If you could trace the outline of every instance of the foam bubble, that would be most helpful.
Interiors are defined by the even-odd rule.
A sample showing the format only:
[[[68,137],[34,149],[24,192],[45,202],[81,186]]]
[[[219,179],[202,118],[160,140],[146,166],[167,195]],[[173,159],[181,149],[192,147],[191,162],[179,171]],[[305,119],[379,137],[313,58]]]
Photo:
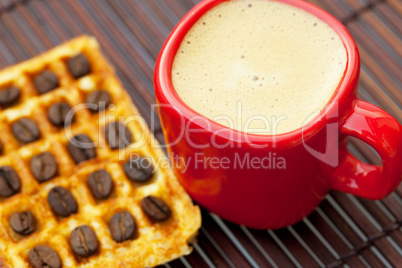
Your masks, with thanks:
[[[245,122],[257,115],[272,121],[272,117],[286,116],[287,120],[281,120],[276,127],[278,135],[301,127],[312,114],[320,111],[330,99],[338,85],[346,66],[347,58],[346,52],[340,37],[327,24],[316,17],[298,8],[280,2],[264,0],[244,1],[231,0],[218,5],[205,14],[201,18],[189,31],[183,41],[174,60],[172,74],[173,84],[180,98],[195,110],[213,120],[216,116],[224,115],[232,118],[234,129],[245,131]],[[266,128],[255,119],[252,124],[254,128]],[[219,123],[229,126],[229,122],[220,119]],[[247,129],[247,132],[261,134],[257,131]],[[240,108],[241,118],[238,112]],[[240,100],[241,106],[237,105]]]

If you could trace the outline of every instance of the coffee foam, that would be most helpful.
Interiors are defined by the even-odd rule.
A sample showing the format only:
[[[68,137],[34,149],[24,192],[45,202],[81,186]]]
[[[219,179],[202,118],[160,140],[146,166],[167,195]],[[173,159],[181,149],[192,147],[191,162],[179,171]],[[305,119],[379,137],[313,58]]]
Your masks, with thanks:
[[[339,84],[346,67],[347,55],[342,41],[335,31],[324,22],[301,9],[280,2],[264,0],[238,1],[223,2],[204,14],[188,32],[178,50],[173,63],[172,74],[173,85],[181,99],[191,108],[210,119],[233,129],[256,134],[282,134],[299,128],[318,114],[328,102]]]

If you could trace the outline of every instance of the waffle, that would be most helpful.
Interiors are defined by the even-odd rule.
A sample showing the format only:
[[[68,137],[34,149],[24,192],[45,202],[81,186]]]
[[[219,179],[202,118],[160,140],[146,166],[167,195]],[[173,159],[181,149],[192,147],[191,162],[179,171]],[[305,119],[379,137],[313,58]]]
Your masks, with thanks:
[[[162,264],[191,252],[192,248],[189,244],[194,240],[201,223],[200,212],[176,180],[168,165],[167,159],[150,131],[114,73],[113,69],[103,56],[95,39],[87,36],[83,36],[74,39],[32,59],[0,71],[0,91],[11,86],[18,87],[21,91],[18,100],[11,106],[0,106],[0,128],[2,148],[0,159],[0,166],[10,166],[17,172],[21,185],[18,192],[8,197],[0,197],[0,267],[31,267],[29,253],[35,246],[45,245],[53,249],[59,256],[63,267],[149,267]],[[88,257],[80,257],[73,251],[70,240],[71,233],[77,226],[89,225],[95,232],[99,245],[95,253]],[[67,188],[78,203],[78,212],[67,217],[56,216],[47,199],[50,190],[56,186],[61,186]],[[133,237],[123,242],[117,242],[112,238],[109,224],[113,215],[121,211],[128,211],[135,220],[137,231]],[[102,130],[109,122],[128,119],[127,127],[132,136],[132,143],[125,148],[111,149]],[[68,149],[69,140],[77,134],[87,134],[95,144],[96,157],[92,159],[76,164]],[[56,176],[40,183],[35,177],[30,167],[33,156],[50,151],[55,157],[58,169]],[[88,187],[87,181],[89,174],[102,168],[110,173],[113,183],[113,188],[109,197],[103,201],[95,198]],[[133,156],[147,158],[154,166],[152,177],[148,182],[134,182],[127,177],[123,167]],[[38,140],[25,144],[15,138],[11,126],[23,116],[35,121],[41,135]],[[142,199],[150,195],[157,197],[165,202],[171,210],[171,215],[167,220],[160,222],[153,221],[144,211],[141,205]],[[74,122],[69,126],[57,127],[49,121],[48,111],[51,105],[61,101],[69,103],[74,111]],[[10,218],[13,212],[31,211],[36,220],[36,228],[34,232],[25,236],[18,234],[10,225]],[[88,95],[96,89],[106,90],[110,95],[112,103],[103,112],[93,113],[84,104]],[[58,77],[59,87],[40,95],[35,87],[34,78],[44,70],[50,70]],[[75,80],[68,66],[68,60],[79,54],[85,55],[89,62],[91,72]]]

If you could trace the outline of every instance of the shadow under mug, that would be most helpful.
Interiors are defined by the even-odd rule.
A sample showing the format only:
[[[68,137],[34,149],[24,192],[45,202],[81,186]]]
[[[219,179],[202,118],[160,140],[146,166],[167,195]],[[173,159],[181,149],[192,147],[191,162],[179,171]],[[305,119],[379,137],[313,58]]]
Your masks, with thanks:
[[[300,8],[316,16],[328,24],[338,33],[344,44],[348,58],[346,69],[337,89],[328,104],[308,125],[290,132],[274,136],[249,134],[230,129],[208,119],[190,108],[180,98],[172,85],[171,70],[175,55],[186,33],[203,14],[224,0],[205,0],[198,4],[182,19],[169,36],[160,53],[155,68],[154,83],[159,113],[170,159],[176,176],[194,200],[212,212],[230,221],[255,228],[279,228],[295,223],[313,211],[331,189],[337,190],[370,199],[381,199],[391,193],[401,183],[402,167],[402,128],[398,121],[376,106],[357,99],[356,94],[360,65],[358,50],[353,38],[343,25],[331,15],[317,7],[304,1],[292,0],[277,0]],[[377,151],[383,161],[381,166],[370,165],[360,161],[346,150],[347,136],[353,136],[367,143]]]

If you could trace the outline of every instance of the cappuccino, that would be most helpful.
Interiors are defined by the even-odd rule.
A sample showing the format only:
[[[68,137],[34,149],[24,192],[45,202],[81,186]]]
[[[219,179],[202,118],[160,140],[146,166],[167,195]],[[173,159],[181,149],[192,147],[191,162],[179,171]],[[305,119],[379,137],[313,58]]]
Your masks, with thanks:
[[[204,14],[190,29],[183,40],[174,59],[172,70],[173,85],[178,95],[189,107],[206,117],[224,126],[248,133],[270,135],[285,133],[300,128],[318,114],[330,100],[342,78],[347,62],[347,55],[342,41],[336,32],[322,20],[303,10],[281,2],[265,0],[233,0],[219,4]]]

